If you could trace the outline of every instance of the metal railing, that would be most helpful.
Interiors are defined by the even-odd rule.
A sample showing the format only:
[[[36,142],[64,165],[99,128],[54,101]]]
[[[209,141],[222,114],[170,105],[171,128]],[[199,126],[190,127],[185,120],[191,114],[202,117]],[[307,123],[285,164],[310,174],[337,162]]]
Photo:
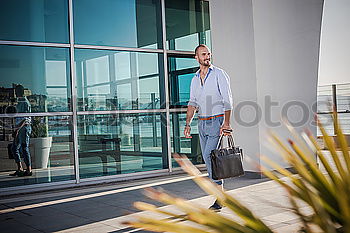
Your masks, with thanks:
[[[346,83],[344,84],[336,84],[319,86],[317,94],[317,114],[319,118],[324,125],[328,133],[332,135],[336,135],[332,120],[332,114],[334,110],[338,112],[338,118],[342,128],[345,134],[350,134],[350,83]],[[321,135],[319,128],[317,134],[317,135]]]

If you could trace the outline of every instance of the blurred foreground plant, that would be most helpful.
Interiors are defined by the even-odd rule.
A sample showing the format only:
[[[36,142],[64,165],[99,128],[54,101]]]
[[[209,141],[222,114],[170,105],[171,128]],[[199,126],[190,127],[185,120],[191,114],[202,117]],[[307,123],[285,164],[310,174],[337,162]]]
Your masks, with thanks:
[[[315,138],[307,131],[299,135],[291,126],[287,126],[293,136],[294,140],[288,139],[289,146],[282,142],[280,138],[271,132],[271,143],[276,146],[281,155],[290,166],[294,168],[296,175],[265,157],[262,158],[276,171],[262,168],[264,174],[278,183],[288,192],[293,211],[298,215],[303,225],[302,231],[307,233],[318,232],[332,233],[341,232],[350,233],[350,158],[348,146],[345,137],[340,128],[336,113],[334,119],[339,145],[342,151],[337,151],[334,141],[327,133],[321,123],[318,122],[327,147],[331,156],[328,160],[324,152],[317,143]],[[214,196],[225,206],[241,219],[236,221],[212,211],[195,205],[185,200],[154,189],[146,189],[146,196],[166,204],[176,206],[183,214],[177,214],[159,209],[156,206],[141,202],[136,202],[135,207],[141,210],[146,210],[165,215],[168,218],[158,219],[147,217],[139,217],[137,221],[125,223],[130,226],[158,232],[198,233],[217,232],[236,232],[240,233],[273,232],[267,225],[233,197],[222,191],[220,187],[213,183],[207,178],[201,176],[200,171],[185,157],[174,155],[177,161],[186,172],[194,177],[194,181],[206,192]],[[308,214],[302,213],[301,203],[305,205],[312,211]],[[319,168],[316,161],[316,153],[324,169],[323,173]],[[279,178],[281,174],[288,178],[287,182]],[[181,221],[191,222],[193,224],[185,224]],[[331,166],[334,162],[335,166]]]

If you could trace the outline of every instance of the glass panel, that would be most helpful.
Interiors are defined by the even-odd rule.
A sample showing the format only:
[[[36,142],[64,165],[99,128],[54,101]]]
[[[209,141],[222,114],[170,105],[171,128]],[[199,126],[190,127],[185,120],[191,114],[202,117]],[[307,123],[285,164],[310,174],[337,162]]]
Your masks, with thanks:
[[[182,58],[168,57],[169,70],[169,74],[170,96],[170,107],[174,108],[175,107],[186,107],[190,96],[190,87],[191,81],[194,76],[196,71],[199,69],[197,61],[193,58]]]
[[[350,113],[350,84],[338,84],[336,85],[337,101],[337,108],[338,112],[343,112]]]
[[[338,119],[339,119],[344,135],[345,133],[349,139],[350,129],[350,84],[348,83],[346,84],[338,84],[336,85],[337,93],[337,103]]]
[[[95,50],[77,49],[75,53],[76,74],[78,90],[78,108],[80,111],[89,110],[108,110],[131,109],[159,109],[165,105],[164,96],[161,92],[164,86],[163,55],[152,53],[125,52],[117,51]]]
[[[19,112],[56,112],[69,111],[70,89],[69,50],[66,48],[47,48],[39,47],[13,46],[1,45],[0,50],[0,113]],[[29,101],[30,107],[23,109],[17,106],[20,101]]]
[[[198,128],[198,120],[195,116],[191,124],[191,134],[192,138],[188,139],[184,137],[183,133],[186,121],[186,113],[173,113],[170,115],[171,123],[171,143],[172,153],[177,153],[186,155],[190,159],[193,164],[200,164],[204,163],[202,157],[199,139]],[[180,167],[173,158],[172,161],[173,167]]]
[[[318,114],[317,116],[319,121],[322,123],[326,131],[329,135],[335,135],[334,130],[334,126],[332,118],[332,114]],[[317,136],[322,136],[321,130],[320,130],[318,126],[317,127]]]
[[[345,134],[348,139],[349,137],[348,141],[350,138],[349,139],[350,131],[350,112],[345,112],[347,113],[339,113],[338,116],[339,122],[344,134]]]
[[[334,127],[332,119],[332,115],[330,114],[332,111],[332,107],[335,103],[333,101],[333,89],[332,85],[327,85],[318,87],[317,104],[317,109],[318,117],[324,125],[327,132],[332,135],[335,135]],[[349,134],[350,130],[350,84],[337,84],[336,87],[337,109],[338,114],[338,118],[342,128],[345,134]],[[320,130],[321,129],[317,128],[317,135],[320,136],[322,135]]]
[[[15,130],[24,117],[10,118],[0,118],[0,184],[0,188],[41,183],[55,182],[75,179],[74,172],[74,161],[72,135],[72,128],[71,117],[67,116],[51,116],[49,117],[28,117],[24,119],[30,121],[30,125],[25,125],[19,130],[17,135]],[[20,157],[23,169],[27,169],[27,163],[31,160],[32,176],[8,176],[15,172],[17,168],[16,162],[19,161],[13,157]],[[17,156],[15,152],[16,144],[18,149]]]
[[[161,10],[160,5],[160,1],[148,0],[74,0],[74,18],[75,42],[79,44],[86,44],[124,47],[143,48],[162,48],[161,18],[160,16]]]
[[[82,178],[120,174],[162,169],[167,167],[165,127],[161,122],[165,122],[163,115],[159,114],[119,114],[117,115],[82,115],[78,117],[78,131],[79,153],[80,174]]]
[[[333,96],[332,91],[332,86],[330,85],[325,85],[323,86],[318,86],[317,95],[317,113],[326,113],[332,111],[330,107],[332,104],[332,100]]]
[[[0,39],[3,40],[26,41],[41,42],[64,43],[68,43],[69,39],[68,28],[68,11],[67,0],[58,0],[54,1],[50,0],[25,0],[27,1],[19,0],[1,0],[0,15]]]
[[[166,11],[167,45],[167,49],[176,50],[189,51],[193,51],[198,44],[205,44],[211,47],[210,34],[209,1],[191,0],[166,0]]]

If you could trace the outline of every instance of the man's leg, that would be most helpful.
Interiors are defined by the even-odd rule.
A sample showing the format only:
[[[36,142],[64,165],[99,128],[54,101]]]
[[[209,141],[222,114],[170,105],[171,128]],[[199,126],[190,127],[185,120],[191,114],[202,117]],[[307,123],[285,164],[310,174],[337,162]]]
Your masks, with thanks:
[[[222,190],[223,188],[223,180],[213,180],[212,177],[212,172],[210,155],[212,150],[216,149],[220,136],[220,128],[222,124],[223,120],[222,118],[214,118],[213,120],[207,121],[206,120],[204,130],[206,134],[206,143],[205,148],[203,153],[203,157],[205,161],[207,168],[209,176],[216,184],[221,185]],[[218,203],[217,199],[213,205],[208,208],[215,211],[220,211],[223,207]]]
[[[29,125],[24,125],[26,126],[22,127],[22,134],[20,135],[22,140],[22,145],[21,143],[23,158],[27,168],[25,174],[26,175],[32,175],[31,163],[31,159],[29,147],[31,130],[31,126]]]
[[[204,161],[207,168],[208,175],[212,180],[211,164],[210,156],[212,145],[211,147],[212,141],[212,136],[209,135],[207,131],[208,129],[208,123],[205,121],[200,121],[199,125],[198,125],[200,140],[201,148],[202,152],[202,156]],[[219,181],[213,180],[216,183],[220,185],[222,184],[221,181]]]
[[[207,141],[204,154],[205,155],[204,159],[206,163],[209,176],[215,183],[222,186],[223,188],[223,180],[216,180],[212,179],[212,171],[210,155],[212,150],[216,149],[218,141],[219,141],[220,136],[214,136],[208,135],[207,137]]]
[[[204,153],[203,153],[205,161],[207,166],[209,177],[212,179],[212,171],[210,155],[212,150],[216,149],[220,136],[220,128],[222,124],[223,120],[223,117],[219,117],[205,122],[205,130],[207,137],[206,136],[207,139]],[[216,183],[223,186],[223,180],[213,180]]]
[[[17,166],[17,170],[15,172],[10,174],[10,176],[16,176],[23,172],[23,169],[21,163],[20,154],[19,149],[20,151],[20,146],[21,146],[18,141],[17,138],[15,138],[12,145],[12,151],[14,158],[15,161]]]

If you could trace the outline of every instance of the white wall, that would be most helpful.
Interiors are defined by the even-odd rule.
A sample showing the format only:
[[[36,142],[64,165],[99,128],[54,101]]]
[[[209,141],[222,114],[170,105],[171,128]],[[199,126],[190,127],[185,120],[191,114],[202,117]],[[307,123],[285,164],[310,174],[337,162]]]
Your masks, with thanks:
[[[320,30],[323,0],[216,0],[210,2],[212,40],[214,64],[225,69],[231,77],[231,84],[236,110],[232,123],[235,131],[235,138],[239,145],[243,147],[246,154],[252,161],[245,161],[245,169],[249,171],[260,171],[256,165],[260,165],[259,153],[268,155],[281,164],[285,165],[279,156],[269,151],[266,147],[266,130],[272,128],[284,137],[288,135],[285,129],[280,126],[274,126],[270,121],[277,123],[281,121],[281,114],[285,104],[291,101],[299,101],[298,105],[304,105],[307,110],[301,111],[300,107],[294,105],[289,108],[288,115],[289,120],[293,122],[301,122],[303,116],[308,116],[303,122],[303,127],[311,127],[314,133],[317,133],[315,127],[310,125],[312,117],[311,108],[312,104],[316,102],[316,95]],[[270,108],[266,102],[267,97],[278,105]],[[256,117],[257,111],[251,106],[255,104],[261,111],[261,115]],[[251,123],[255,119],[256,123],[249,126],[242,124],[242,121]],[[239,109],[242,104],[247,107]]]
[[[244,101],[248,101],[257,102],[257,87],[255,58],[254,39],[252,5],[251,0],[216,0],[210,2],[210,12],[211,22],[213,63],[222,68],[230,75],[232,92],[235,106]],[[260,151],[259,138],[259,126],[257,125],[251,127],[247,127],[237,123],[236,121],[232,121],[236,143],[243,147],[246,154],[258,163],[260,163],[258,155]],[[237,112],[234,111],[234,118],[238,119],[236,114],[240,114],[240,118],[250,120],[253,112],[248,107],[245,111]],[[245,163],[245,170],[256,170],[253,163]]]

